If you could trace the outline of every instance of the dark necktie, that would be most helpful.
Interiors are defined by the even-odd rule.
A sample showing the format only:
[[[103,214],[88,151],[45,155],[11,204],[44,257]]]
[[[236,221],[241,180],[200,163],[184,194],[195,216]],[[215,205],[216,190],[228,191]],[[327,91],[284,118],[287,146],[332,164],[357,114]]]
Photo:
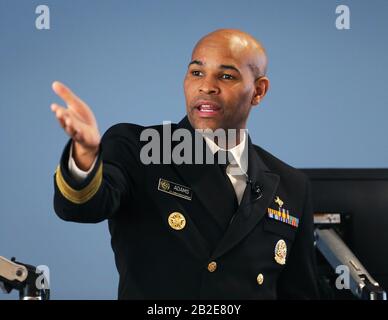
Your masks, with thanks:
[[[228,166],[233,159],[233,155],[229,152],[224,150],[219,150],[217,153],[218,157],[219,156],[217,160],[218,160],[219,166],[223,176],[224,176],[225,182],[230,192],[231,197],[232,195],[231,201],[233,201],[233,206],[234,210],[233,214],[237,211],[238,207],[238,202],[236,193],[232,183],[229,178],[226,171]]]

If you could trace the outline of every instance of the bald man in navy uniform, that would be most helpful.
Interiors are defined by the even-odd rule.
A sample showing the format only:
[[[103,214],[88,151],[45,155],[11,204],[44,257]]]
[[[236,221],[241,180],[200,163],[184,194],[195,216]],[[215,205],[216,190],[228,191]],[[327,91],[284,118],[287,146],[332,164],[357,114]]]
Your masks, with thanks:
[[[70,137],[54,176],[55,191],[54,206],[57,215],[64,220],[87,223],[95,223],[108,219],[117,269],[120,276],[118,299],[316,299],[318,295],[313,232],[313,217],[309,181],[303,174],[254,144],[245,130],[251,109],[260,103],[269,88],[269,80],[266,76],[267,57],[263,46],[248,33],[231,29],[221,29],[204,36],[194,47],[184,82],[187,115],[177,124],[171,124],[171,130],[185,129],[194,137],[199,130],[237,130],[235,142],[226,144],[202,134],[204,152],[215,157],[223,152],[231,162],[224,165],[218,162],[197,164],[194,160],[180,163],[144,163],[141,153],[147,142],[140,136],[145,129],[152,129],[164,139],[166,135],[162,125],[147,127],[126,123],[114,125],[101,138],[95,118],[90,108],[68,88],[59,82],[53,82],[53,90],[68,106],[52,104],[51,108],[62,127]],[[198,152],[193,148],[192,160]],[[172,141],[172,151],[178,142]]]

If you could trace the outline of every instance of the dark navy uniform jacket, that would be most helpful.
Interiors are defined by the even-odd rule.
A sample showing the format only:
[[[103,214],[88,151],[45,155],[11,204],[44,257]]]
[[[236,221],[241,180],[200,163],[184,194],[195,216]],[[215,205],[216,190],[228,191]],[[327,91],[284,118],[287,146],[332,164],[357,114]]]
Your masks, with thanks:
[[[248,177],[260,187],[260,199],[248,183],[240,205],[236,209],[233,192],[217,164],[143,164],[140,160],[140,151],[146,142],[140,141],[140,134],[145,127],[132,124],[117,124],[109,129],[103,136],[97,161],[93,170],[84,181],[78,182],[69,174],[68,163],[71,140],[66,146],[54,177],[54,208],[58,216],[67,221],[95,223],[108,219],[116,265],[120,276],[118,295],[121,299],[317,299],[315,252],[313,242],[313,218],[309,183],[304,174],[284,163],[248,140]],[[194,132],[186,116],[180,123],[172,125],[172,129],[186,128]],[[169,185],[182,187],[187,194],[182,198],[182,192],[168,192]],[[276,219],[279,213],[286,213],[289,220]],[[162,133],[162,126],[151,127]],[[179,228],[174,227],[174,217]]]

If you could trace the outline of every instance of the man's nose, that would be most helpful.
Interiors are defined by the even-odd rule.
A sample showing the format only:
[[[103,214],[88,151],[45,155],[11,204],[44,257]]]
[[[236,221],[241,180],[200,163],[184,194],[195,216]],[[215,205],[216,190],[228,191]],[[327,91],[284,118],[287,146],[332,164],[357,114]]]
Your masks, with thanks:
[[[219,94],[220,90],[216,83],[217,82],[213,80],[208,78],[204,78],[199,88],[200,93],[211,94]]]

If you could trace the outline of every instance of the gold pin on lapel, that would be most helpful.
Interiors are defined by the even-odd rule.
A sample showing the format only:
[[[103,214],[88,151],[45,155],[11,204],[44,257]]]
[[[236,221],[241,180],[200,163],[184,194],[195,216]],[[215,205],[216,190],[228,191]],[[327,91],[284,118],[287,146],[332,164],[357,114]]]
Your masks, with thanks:
[[[277,196],[274,202],[278,204],[280,208],[281,207],[282,207],[284,203],[279,197],[280,196]]]
[[[185,227],[186,223],[186,220],[184,216],[179,212],[172,212],[169,216],[168,218],[168,222],[171,228],[175,230],[181,230]]]
[[[287,246],[284,240],[282,239],[278,241],[275,246],[275,254],[274,258],[277,263],[281,265],[284,265],[286,262],[287,250]]]
[[[170,189],[170,184],[169,182],[165,180],[161,180],[159,184],[162,190],[165,191],[169,191]]]

